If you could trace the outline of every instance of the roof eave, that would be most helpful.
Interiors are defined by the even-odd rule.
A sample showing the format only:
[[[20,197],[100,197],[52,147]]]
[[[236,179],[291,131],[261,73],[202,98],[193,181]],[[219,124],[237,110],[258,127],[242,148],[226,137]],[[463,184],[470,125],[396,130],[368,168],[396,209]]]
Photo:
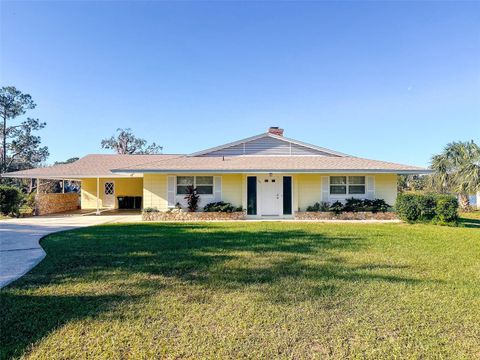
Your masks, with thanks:
[[[115,178],[136,177],[140,177],[133,174],[138,174],[138,172],[130,172],[132,171],[127,172],[123,171],[122,174],[118,173],[103,174],[95,175],[52,175],[32,174],[28,175],[22,174],[10,175],[6,174],[2,174],[1,177],[6,178],[29,179],[36,179],[61,180],[70,180],[81,181],[81,179],[88,179],[93,178],[91,179],[102,178]]]
[[[404,175],[413,174],[429,174],[433,170],[425,169],[400,170],[398,169],[227,169],[229,170],[215,169],[143,169],[135,170],[129,169],[128,172],[133,173],[159,173],[163,174],[168,173],[346,173],[344,174],[353,173],[371,173],[394,174]],[[125,169],[113,169],[112,173],[126,173]]]

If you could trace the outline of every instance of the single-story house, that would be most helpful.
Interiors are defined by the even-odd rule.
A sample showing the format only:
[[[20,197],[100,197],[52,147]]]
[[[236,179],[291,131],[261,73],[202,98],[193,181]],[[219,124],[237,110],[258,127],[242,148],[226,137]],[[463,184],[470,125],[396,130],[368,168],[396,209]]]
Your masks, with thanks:
[[[76,180],[81,182],[81,209],[92,209],[119,208],[119,202],[126,197],[133,199],[127,207],[155,208],[164,212],[180,204],[186,207],[185,196],[188,185],[195,185],[200,195],[200,209],[208,203],[222,201],[231,203],[246,210],[247,216],[252,218],[265,217],[290,218],[297,211],[303,210],[317,202],[343,201],[348,198],[380,198],[393,206],[397,195],[397,175],[427,173],[425,168],[357,157],[285,137],[281,128],[271,127],[268,132],[190,154],[124,155],[93,154],[85,156],[74,163],[7,173],[2,176],[16,178]]]

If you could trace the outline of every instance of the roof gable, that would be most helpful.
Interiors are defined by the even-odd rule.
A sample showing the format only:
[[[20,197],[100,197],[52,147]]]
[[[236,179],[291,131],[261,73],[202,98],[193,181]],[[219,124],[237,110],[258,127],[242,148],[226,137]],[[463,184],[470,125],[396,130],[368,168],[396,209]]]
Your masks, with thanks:
[[[331,156],[342,157],[347,155],[332,150],[305,143],[292,139],[270,133],[266,133],[255,136],[201,151],[190,155],[196,157],[210,157],[233,156],[251,155],[266,156],[289,156],[302,155]]]

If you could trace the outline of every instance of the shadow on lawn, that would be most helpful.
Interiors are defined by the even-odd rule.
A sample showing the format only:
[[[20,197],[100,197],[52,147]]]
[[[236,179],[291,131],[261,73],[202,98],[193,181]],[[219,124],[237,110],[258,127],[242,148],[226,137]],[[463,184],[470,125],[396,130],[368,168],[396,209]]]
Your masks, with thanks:
[[[459,222],[462,227],[471,228],[480,228],[480,219],[476,219],[461,217]]]
[[[119,303],[138,301],[138,297],[123,295],[75,296],[65,295],[51,296],[21,295],[6,291],[0,295],[1,302],[0,317],[0,332],[1,336],[0,359],[7,359],[20,356],[33,344],[45,337],[53,330],[60,327],[69,322],[90,317],[94,317],[115,307]]]
[[[2,358],[20,355],[33,343],[41,339],[54,329],[73,320],[98,316],[107,311],[114,310],[119,302],[138,302],[140,298],[163,292],[165,277],[186,287],[193,285],[221,291],[238,290],[247,293],[253,293],[265,301],[288,303],[329,296],[339,291],[337,281],[358,282],[382,281],[414,284],[421,281],[400,276],[382,274],[377,271],[404,268],[400,266],[374,263],[355,267],[346,263],[341,256],[341,251],[360,251],[366,240],[359,236],[350,234],[331,236],[322,233],[320,226],[312,229],[304,224],[289,230],[267,226],[249,228],[248,224],[139,224],[90,227],[52,236],[41,242],[48,255],[45,260],[26,277],[4,289],[1,293],[1,310]],[[44,287],[64,284],[71,285],[90,283],[94,292],[96,284],[107,283],[117,290],[117,295],[80,296],[45,296],[25,295],[25,291],[37,291]],[[142,281],[124,281],[130,274],[148,274]],[[208,294],[198,298],[193,294],[190,301],[208,302]]]

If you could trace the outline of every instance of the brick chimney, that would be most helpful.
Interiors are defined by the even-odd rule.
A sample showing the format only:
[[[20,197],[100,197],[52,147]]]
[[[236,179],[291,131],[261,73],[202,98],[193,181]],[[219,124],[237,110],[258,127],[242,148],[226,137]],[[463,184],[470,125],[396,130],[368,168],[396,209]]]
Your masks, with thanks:
[[[283,136],[284,129],[277,127],[270,127],[268,130],[269,133],[279,136]]]

